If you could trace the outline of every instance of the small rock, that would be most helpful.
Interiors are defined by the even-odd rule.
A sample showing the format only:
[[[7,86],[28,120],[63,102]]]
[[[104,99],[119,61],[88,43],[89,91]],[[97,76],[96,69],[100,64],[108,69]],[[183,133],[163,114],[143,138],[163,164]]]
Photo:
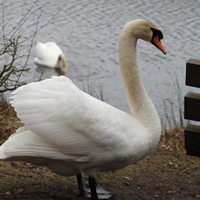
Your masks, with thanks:
[[[129,182],[126,182],[125,185],[128,186],[130,185]]]

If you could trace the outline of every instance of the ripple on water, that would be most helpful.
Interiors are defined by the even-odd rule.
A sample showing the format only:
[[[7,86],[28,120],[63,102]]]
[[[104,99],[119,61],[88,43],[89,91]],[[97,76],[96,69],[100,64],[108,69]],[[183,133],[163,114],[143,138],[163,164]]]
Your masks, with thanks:
[[[51,22],[40,31],[36,36],[34,45],[38,41],[55,41],[61,48],[66,55],[68,66],[68,76],[81,86],[82,82],[86,82],[88,78],[88,73],[90,79],[95,81],[95,85],[103,88],[104,95],[110,104],[126,111],[129,111],[127,104],[118,62],[118,41],[120,32],[125,23],[131,20],[139,18],[145,18],[157,24],[164,34],[163,44],[167,52],[166,56],[150,45],[143,42],[138,42],[138,63],[140,67],[141,78],[147,91],[157,108],[160,115],[164,115],[163,100],[168,98],[173,89],[172,78],[175,70],[183,94],[186,92],[184,83],[185,63],[190,57],[199,58],[200,47],[199,43],[200,39],[199,29],[200,25],[199,19],[200,15],[199,9],[200,5],[200,1],[177,1],[171,0],[167,1],[153,0],[147,0],[138,1],[134,0],[120,1],[96,1],[98,0],[90,1],[60,0],[59,3],[53,1],[41,0],[36,3],[33,8],[35,11],[22,27],[21,32],[22,36],[27,37],[35,31],[39,14],[42,12],[39,22],[39,27],[43,26],[56,13],[58,13]],[[12,29],[21,19],[30,8],[31,4],[22,0],[14,1],[8,0],[4,2],[5,22],[9,22],[8,29]],[[34,64],[32,58],[28,61],[31,70],[26,76],[30,80],[33,78],[39,77],[41,73]],[[31,54],[34,55],[34,47]],[[0,12],[0,16],[2,19],[2,12]]]

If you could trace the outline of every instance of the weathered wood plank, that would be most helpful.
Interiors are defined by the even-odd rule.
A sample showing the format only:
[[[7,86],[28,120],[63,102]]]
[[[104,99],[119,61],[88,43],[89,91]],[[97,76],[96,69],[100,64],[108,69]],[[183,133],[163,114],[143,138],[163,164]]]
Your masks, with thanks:
[[[200,94],[191,92],[189,92],[185,95],[184,104],[184,118],[187,119],[191,120],[200,121]]]
[[[200,88],[200,77],[199,79],[200,75],[200,60],[194,59],[192,59],[192,58],[188,60],[186,64],[186,84],[187,86],[191,86]]]
[[[186,128],[185,129],[185,149],[187,150],[187,154],[190,155],[196,156],[200,157],[200,126],[196,125],[188,124]]]

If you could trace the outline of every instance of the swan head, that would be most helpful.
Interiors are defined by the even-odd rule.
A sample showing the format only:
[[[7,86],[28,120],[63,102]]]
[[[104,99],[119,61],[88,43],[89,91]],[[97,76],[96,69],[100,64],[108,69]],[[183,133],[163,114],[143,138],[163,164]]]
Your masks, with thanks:
[[[61,75],[64,75],[67,71],[67,66],[66,59],[64,54],[60,54],[58,57],[57,64],[56,62],[56,67]]]
[[[160,29],[153,23],[147,20],[142,19],[138,19],[127,23],[124,28],[125,29],[130,31],[126,31],[128,32],[135,35],[134,36],[138,39],[141,39],[151,43],[152,44],[159,49],[165,54],[166,54],[166,52],[161,42],[162,38],[163,40],[163,35]]]

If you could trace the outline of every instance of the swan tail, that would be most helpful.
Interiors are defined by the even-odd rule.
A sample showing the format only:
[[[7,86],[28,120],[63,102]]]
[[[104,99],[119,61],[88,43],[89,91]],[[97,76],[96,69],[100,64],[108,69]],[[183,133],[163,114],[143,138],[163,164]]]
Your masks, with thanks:
[[[16,133],[10,136],[6,142],[0,146],[0,160],[22,160],[26,161],[27,157],[29,161],[31,157],[44,157],[53,159],[57,158],[58,159],[67,159],[66,156],[59,152],[52,146],[43,139],[35,134],[24,126],[18,129],[17,129]]]

